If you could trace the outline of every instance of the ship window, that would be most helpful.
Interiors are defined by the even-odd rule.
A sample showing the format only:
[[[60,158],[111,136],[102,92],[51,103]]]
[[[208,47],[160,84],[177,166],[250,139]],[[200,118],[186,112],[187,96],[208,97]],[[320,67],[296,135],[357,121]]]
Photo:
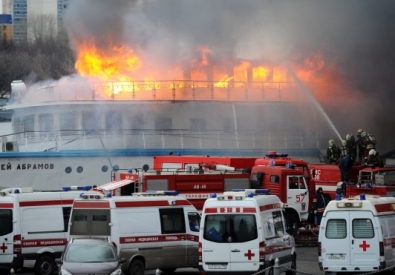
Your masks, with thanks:
[[[114,165],[113,167],[113,171],[116,172],[118,172],[119,168],[119,166],[118,165]]]
[[[28,133],[25,134],[29,137],[35,136],[34,135],[34,115],[30,115],[25,117],[24,116],[23,123],[23,130]]]
[[[67,167],[66,166],[65,171],[67,174],[71,173],[72,169],[71,167]]]
[[[53,128],[53,115],[49,114],[43,114],[39,115],[39,123],[40,131],[50,132]]]
[[[75,130],[77,129],[76,124],[77,126],[76,119],[76,113],[63,113],[59,114],[59,126],[60,130]],[[62,133],[62,135],[66,135],[69,133],[71,136],[72,134],[73,133],[66,131]]]
[[[101,172],[107,172],[108,170],[108,166],[104,165],[103,165],[101,170],[103,171]]]
[[[102,129],[100,122],[100,116],[92,112],[82,112],[82,127],[85,131],[86,129],[97,130]]]
[[[190,119],[190,129],[193,131],[206,131],[206,123],[205,119]]]
[[[107,112],[106,117],[105,124],[106,122],[106,130],[115,131],[113,130],[118,130],[122,128],[122,117],[121,113],[117,112]]]
[[[78,166],[76,170],[78,173],[82,173],[83,171],[83,167],[82,166]]]
[[[142,129],[144,128],[144,119],[142,114],[136,114],[131,121],[131,128],[135,130]]]
[[[166,117],[159,117],[155,119],[155,129],[162,129],[167,130],[172,129],[172,118]]]
[[[224,132],[226,133],[230,133],[234,132],[235,128],[234,125],[233,120],[229,118],[225,118],[224,121]]]

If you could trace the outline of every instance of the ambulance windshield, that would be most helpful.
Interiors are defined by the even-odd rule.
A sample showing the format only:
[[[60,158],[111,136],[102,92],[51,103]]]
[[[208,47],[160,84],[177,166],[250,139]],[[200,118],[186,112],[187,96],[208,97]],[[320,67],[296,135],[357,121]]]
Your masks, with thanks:
[[[0,209],[0,236],[3,236],[8,234],[12,232],[13,231],[12,226],[12,210],[10,209]]]
[[[207,215],[205,219],[204,226],[204,239],[214,242],[223,243],[241,242],[245,242],[253,240],[257,238],[257,229],[255,215],[241,214],[229,214],[219,215]]]

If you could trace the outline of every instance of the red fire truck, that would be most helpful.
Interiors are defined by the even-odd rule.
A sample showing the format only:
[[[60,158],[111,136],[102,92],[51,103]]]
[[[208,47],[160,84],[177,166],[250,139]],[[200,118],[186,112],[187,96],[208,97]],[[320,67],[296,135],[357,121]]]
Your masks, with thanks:
[[[98,187],[108,192],[110,191],[115,195],[130,194],[134,192],[146,192],[150,190],[178,190],[187,197],[197,209],[201,210],[205,200],[213,193],[221,193],[235,189],[251,189],[265,188],[270,189],[270,193],[278,195],[285,204],[285,208],[294,223],[302,224],[307,221],[312,205],[312,199],[318,187],[322,187],[325,193],[334,200],[340,179],[340,171],[336,164],[310,164],[303,160],[291,158],[284,154],[278,154],[271,150],[264,158],[224,157],[198,156],[158,156],[154,158],[154,170],[145,169],[135,172],[114,174],[114,181]],[[353,166],[349,172],[350,182],[355,184],[340,187],[343,195],[347,197],[357,195],[361,193],[371,194],[386,195],[386,189],[372,184],[381,182],[383,186],[384,178],[389,178],[387,169],[392,170],[395,179],[395,169],[385,168],[368,168],[360,166]],[[373,185],[369,188],[365,188],[363,184],[369,183]]]

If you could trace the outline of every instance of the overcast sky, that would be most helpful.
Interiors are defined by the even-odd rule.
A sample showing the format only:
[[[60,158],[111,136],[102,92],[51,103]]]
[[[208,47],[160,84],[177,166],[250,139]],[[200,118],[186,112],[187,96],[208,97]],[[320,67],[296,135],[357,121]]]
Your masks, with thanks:
[[[73,39],[74,46],[88,37],[95,37],[99,46],[105,49],[110,44],[129,44],[146,60],[159,60],[161,65],[173,60],[188,61],[196,55],[196,46],[207,45],[215,54],[215,58],[235,58],[269,60],[273,62],[287,62],[299,56],[303,57],[311,53],[322,52],[326,66],[335,66],[339,72],[358,92],[353,100],[345,102],[336,102],[337,97],[325,108],[332,117],[342,133],[351,132],[356,133],[357,129],[363,128],[379,137],[378,142],[386,151],[390,148],[395,149],[395,123],[394,93],[395,85],[395,1],[391,0],[222,0],[148,0],[142,1],[120,0],[113,1],[101,0],[78,0],[71,3],[65,18],[66,26]]]

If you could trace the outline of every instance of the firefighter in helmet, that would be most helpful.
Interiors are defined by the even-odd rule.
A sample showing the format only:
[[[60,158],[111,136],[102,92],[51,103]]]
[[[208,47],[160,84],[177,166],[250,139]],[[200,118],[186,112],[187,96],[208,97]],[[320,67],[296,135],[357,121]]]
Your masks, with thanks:
[[[357,135],[356,145],[358,152],[357,157],[357,161],[360,162],[364,163],[364,159],[366,147],[368,144],[368,140],[367,133],[361,129],[359,129]]]
[[[340,148],[336,146],[336,145],[333,139],[332,139],[328,141],[329,145],[327,149],[327,157],[329,161],[330,164],[337,163],[340,157],[341,151],[340,153]]]
[[[377,153],[375,149],[371,149],[370,148],[369,153],[366,163],[367,165],[371,165],[375,167],[383,167],[384,165],[383,159],[382,158],[378,152]]]
[[[342,146],[340,148],[341,156],[340,156],[341,158],[346,156],[349,152],[348,151],[347,142],[346,140],[342,140]]]
[[[347,134],[346,137],[347,149],[348,153],[356,155],[357,153],[356,142],[355,138],[353,134]]]
[[[327,200],[322,188],[323,187],[319,187],[317,190],[317,192],[314,196],[313,199],[313,203],[312,208],[317,219],[317,224],[319,225],[321,221],[325,208],[327,205],[329,201]]]

